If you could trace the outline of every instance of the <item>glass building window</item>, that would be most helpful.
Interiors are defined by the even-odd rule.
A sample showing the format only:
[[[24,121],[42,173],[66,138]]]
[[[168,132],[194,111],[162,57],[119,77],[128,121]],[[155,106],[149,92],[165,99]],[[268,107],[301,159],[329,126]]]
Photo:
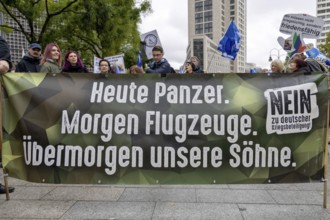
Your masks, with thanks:
[[[198,57],[200,61],[199,64],[202,68],[203,64],[204,52],[204,44],[202,39],[195,39],[193,42],[193,46],[194,56],[197,56]]]
[[[204,3],[204,8],[205,12],[207,10],[212,10],[212,0],[206,0]]]
[[[205,23],[204,27],[204,31],[205,33],[209,33],[213,31],[213,26],[212,22],[208,22],[210,23]]]
[[[195,12],[199,12],[203,11],[203,2],[196,2],[195,5]]]
[[[203,21],[203,13],[196,13],[195,16],[195,23],[202,23]]]
[[[202,34],[203,32],[203,25],[201,24],[199,24],[195,26],[195,34]]]
[[[212,11],[207,11],[209,12],[205,12],[204,15],[204,21],[206,22],[214,20],[211,18],[213,18],[213,14]]]

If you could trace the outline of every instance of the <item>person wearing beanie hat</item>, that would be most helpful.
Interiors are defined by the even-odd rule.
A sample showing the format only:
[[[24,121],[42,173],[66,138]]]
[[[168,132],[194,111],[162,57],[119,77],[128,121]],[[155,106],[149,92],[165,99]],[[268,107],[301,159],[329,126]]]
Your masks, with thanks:
[[[16,66],[15,72],[40,72],[40,68],[41,68],[40,64],[41,56],[41,45],[37,43],[33,43],[29,45],[28,51],[21,60]]]

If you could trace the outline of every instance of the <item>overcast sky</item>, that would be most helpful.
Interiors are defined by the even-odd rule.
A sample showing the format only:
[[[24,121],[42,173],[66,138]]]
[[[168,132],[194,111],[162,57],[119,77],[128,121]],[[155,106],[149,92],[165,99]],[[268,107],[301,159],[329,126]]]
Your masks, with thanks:
[[[316,0],[247,0],[247,62],[255,63],[259,66],[264,67],[269,67],[268,61],[271,49],[276,48],[281,48],[276,39],[280,36],[286,38],[290,36],[279,32],[279,28],[284,14],[293,13],[303,13],[316,16]],[[165,56],[174,68],[178,68],[185,61],[186,53],[186,49],[188,45],[188,15],[187,2],[192,0],[152,0],[153,13],[143,18],[140,27],[140,32],[143,33],[156,29],[159,35],[160,39],[165,51]],[[273,49],[272,53],[274,59],[277,55],[277,51]],[[315,43],[315,40],[305,40],[306,43]],[[279,53],[284,55],[284,50]],[[285,55],[280,58],[284,59]]]

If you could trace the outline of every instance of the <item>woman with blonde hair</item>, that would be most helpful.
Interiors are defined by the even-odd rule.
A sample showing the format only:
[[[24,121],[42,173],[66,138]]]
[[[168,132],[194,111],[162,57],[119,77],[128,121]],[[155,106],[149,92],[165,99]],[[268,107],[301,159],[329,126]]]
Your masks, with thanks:
[[[40,72],[47,73],[61,73],[62,71],[61,67],[62,57],[61,51],[58,45],[54,43],[49,43],[46,47],[44,51],[43,57],[40,63],[41,64],[41,68]]]
[[[285,71],[285,67],[282,61],[278,59],[277,59],[273,61],[272,60],[271,67],[271,72],[274,73],[284,73]]]

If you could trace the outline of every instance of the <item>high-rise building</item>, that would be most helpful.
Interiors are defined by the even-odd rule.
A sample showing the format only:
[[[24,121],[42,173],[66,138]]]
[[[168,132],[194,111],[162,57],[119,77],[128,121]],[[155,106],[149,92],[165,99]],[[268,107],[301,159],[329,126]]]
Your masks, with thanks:
[[[188,0],[188,31],[189,45],[187,51],[187,58],[188,58],[198,53],[203,57],[199,57],[202,61],[204,71],[210,72],[211,69],[217,72],[241,72],[245,72],[246,54],[246,0]],[[241,34],[241,47],[235,61],[231,61],[221,57],[221,53],[216,50],[215,44],[216,46],[225,33],[231,20],[234,20]],[[205,37],[209,39],[205,41]],[[203,52],[196,50],[197,48]]]
[[[317,38],[317,47],[320,45],[325,43],[326,41],[327,36],[330,30],[330,0],[317,0],[317,17],[323,19],[325,23],[321,36],[318,40]]]

